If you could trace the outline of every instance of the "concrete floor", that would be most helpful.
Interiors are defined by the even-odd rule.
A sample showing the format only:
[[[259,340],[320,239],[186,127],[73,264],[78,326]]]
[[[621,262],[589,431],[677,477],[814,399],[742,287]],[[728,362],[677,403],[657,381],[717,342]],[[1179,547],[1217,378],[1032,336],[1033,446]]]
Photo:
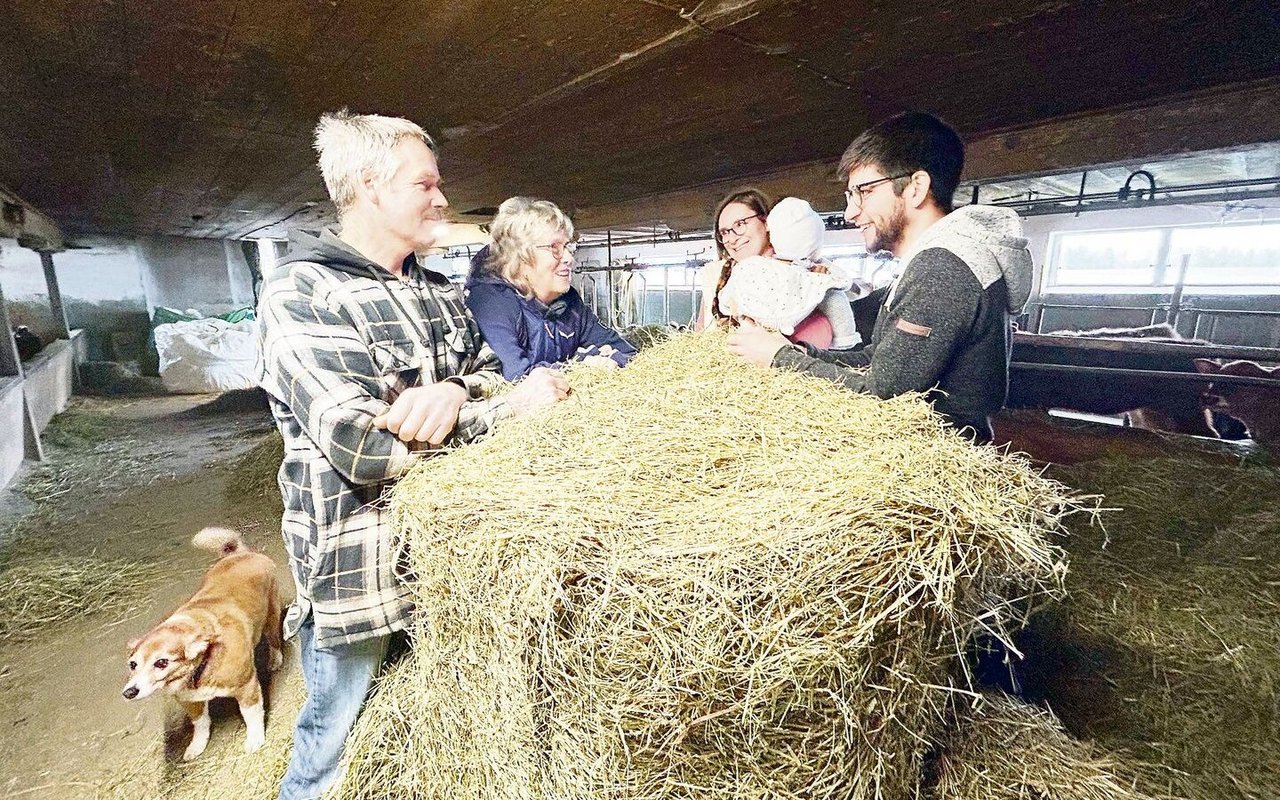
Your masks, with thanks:
[[[217,401],[208,396],[111,399],[78,398],[52,428],[48,463],[31,466],[0,495],[0,564],[38,554],[137,561],[156,566],[154,579],[131,586],[119,607],[29,632],[26,641],[0,641],[0,797],[51,798],[174,796],[168,789],[181,785],[185,769],[171,760],[189,735],[161,697],[127,704],[119,695],[125,680],[125,641],[154,625],[194,590],[210,556],[189,546],[190,536],[207,524],[241,529],[250,545],[276,559],[285,592],[292,592],[279,535],[280,498],[271,484],[252,497],[229,486],[239,460],[273,428],[264,406],[250,396],[225,395]],[[224,753],[239,753],[245,731],[233,710],[216,718],[205,770]],[[268,718],[269,739],[277,741],[291,729],[294,709]],[[281,685],[297,682],[296,652],[289,646]]]

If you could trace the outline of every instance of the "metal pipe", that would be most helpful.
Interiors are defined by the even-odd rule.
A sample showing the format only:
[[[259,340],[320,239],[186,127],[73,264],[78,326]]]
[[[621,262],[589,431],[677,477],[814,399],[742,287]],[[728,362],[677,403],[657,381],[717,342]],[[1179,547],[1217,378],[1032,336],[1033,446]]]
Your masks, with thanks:
[[[1164,380],[1192,382],[1262,386],[1280,389],[1280,379],[1250,376],[1214,374],[1205,374],[1194,372],[1184,372],[1054,364],[1044,364],[1025,362],[1012,362],[1010,366],[1011,370],[1038,372],[1048,372],[1154,378]]]
[[[1173,194],[1224,189],[1246,188],[1253,186],[1280,185],[1280,175],[1264,178],[1248,179],[1169,186],[1158,189],[1163,194]],[[1094,192],[1085,194],[1050,196],[1041,197],[1029,200],[1010,200],[994,201],[988,204],[1012,207],[1056,205],[1063,205],[1074,200],[1079,204],[1084,201],[1108,199],[1115,201],[1115,192]]]
[[[1088,171],[1082,171],[1079,191],[1078,192],[1075,216],[1078,217],[1083,207],[1083,202],[1085,195],[1085,189]]]
[[[663,268],[663,325],[670,323],[670,277],[669,268]]]
[[[1189,267],[1190,254],[1184,254],[1181,260],[1176,280],[1165,316],[1166,323],[1176,328],[1181,309],[1181,303],[1184,289],[1185,277]]]
[[[1280,348],[1272,348],[1230,345],[1198,344],[1190,342],[1166,341],[1152,341],[1148,339],[1063,336],[1048,334],[1031,334],[1019,332],[1013,335],[1014,346],[1072,348],[1070,349],[1157,355],[1181,355],[1210,358],[1247,359],[1280,363]]]
[[[60,339],[69,340],[71,336],[67,317],[53,261],[53,253],[42,249],[39,254],[46,282],[51,312],[58,331]]]

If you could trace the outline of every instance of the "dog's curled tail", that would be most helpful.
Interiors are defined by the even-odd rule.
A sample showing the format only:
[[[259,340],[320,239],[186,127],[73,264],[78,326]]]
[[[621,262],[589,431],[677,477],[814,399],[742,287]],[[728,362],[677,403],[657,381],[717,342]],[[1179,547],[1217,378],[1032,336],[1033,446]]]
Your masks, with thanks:
[[[216,554],[220,557],[228,556],[241,551],[245,549],[240,532],[231,529],[219,527],[206,527],[197,533],[192,540],[192,544],[196,547]]]

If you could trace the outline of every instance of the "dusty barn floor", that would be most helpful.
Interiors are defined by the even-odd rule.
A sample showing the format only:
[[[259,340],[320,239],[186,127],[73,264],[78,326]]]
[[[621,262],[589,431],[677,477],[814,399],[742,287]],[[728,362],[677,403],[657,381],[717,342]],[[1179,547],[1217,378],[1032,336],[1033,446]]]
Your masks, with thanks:
[[[26,471],[0,495],[0,726],[0,798],[131,798],[229,796],[228,787],[248,787],[260,771],[265,783],[282,773],[290,730],[303,692],[294,648],[286,646],[286,663],[268,691],[267,748],[251,757],[240,753],[245,729],[233,707],[216,708],[210,749],[192,765],[176,761],[190,734],[167,700],[157,697],[128,704],[120,695],[125,679],[125,641],[151,627],[192,592],[211,559],[188,542],[203,525],[224,525],[242,530],[249,544],[276,559],[284,592],[292,591],[278,531],[280,499],[274,488],[274,467],[257,458],[273,427],[262,399],[247,392],[220,396],[76,399],[45,435],[50,460]],[[210,770],[228,771],[227,780],[210,781]],[[53,586],[36,585],[39,575],[54,577]],[[42,624],[31,621],[71,617]]]

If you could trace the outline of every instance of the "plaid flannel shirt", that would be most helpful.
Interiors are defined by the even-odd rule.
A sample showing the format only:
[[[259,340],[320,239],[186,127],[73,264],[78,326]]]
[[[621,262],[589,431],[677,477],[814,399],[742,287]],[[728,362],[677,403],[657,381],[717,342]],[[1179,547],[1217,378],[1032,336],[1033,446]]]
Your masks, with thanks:
[[[317,646],[330,647],[405,629],[412,607],[404,579],[404,548],[378,500],[385,489],[424,454],[372,423],[404,389],[444,380],[456,381],[468,391],[452,439],[469,441],[485,433],[495,421],[511,413],[504,400],[488,398],[503,382],[498,359],[485,343],[456,290],[442,275],[412,267],[406,280],[361,277],[308,261],[293,261],[275,271],[265,283],[259,301],[260,377],[284,440],[285,455],[277,478],[284,502],[282,530],[298,595],[285,617],[285,636],[292,637],[309,614],[314,616]],[[426,342],[405,316],[406,311],[430,340]]]

